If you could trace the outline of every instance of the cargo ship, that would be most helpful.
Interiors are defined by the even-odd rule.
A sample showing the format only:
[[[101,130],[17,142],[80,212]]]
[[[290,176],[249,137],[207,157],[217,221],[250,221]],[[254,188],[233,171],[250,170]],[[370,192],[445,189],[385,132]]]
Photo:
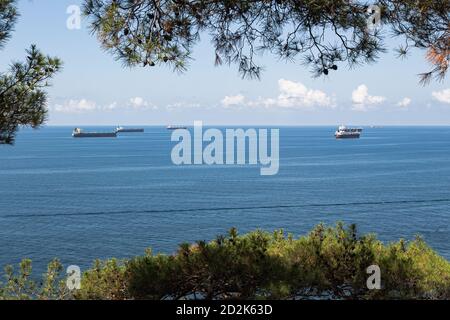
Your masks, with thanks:
[[[144,129],[142,128],[126,128],[119,126],[116,128],[116,132],[119,133],[140,133],[144,132]]]
[[[85,132],[81,129],[79,128],[75,128],[73,131],[72,136],[75,138],[115,138],[117,137],[117,133],[116,131],[112,132]]]
[[[184,126],[178,126],[170,125],[166,127],[168,128],[166,129],[171,130],[186,129],[188,128]]]
[[[340,126],[336,132],[335,131],[335,135],[336,139],[356,139],[360,138],[363,128],[349,128],[345,126]]]

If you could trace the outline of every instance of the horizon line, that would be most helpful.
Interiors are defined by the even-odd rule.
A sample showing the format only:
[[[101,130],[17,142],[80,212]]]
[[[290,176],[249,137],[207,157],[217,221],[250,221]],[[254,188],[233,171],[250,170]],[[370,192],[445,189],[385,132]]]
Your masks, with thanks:
[[[283,127],[325,127],[334,126],[332,127],[343,125],[343,124],[267,124],[261,123],[257,124],[253,123],[224,124],[210,123],[205,123],[204,121],[203,125],[204,127],[217,126],[233,126],[231,127],[240,126],[259,126],[276,127],[274,126]],[[372,128],[383,127],[406,127],[410,126],[423,127],[450,127],[450,124],[416,124],[412,123],[410,124],[344,124],[346,125],[351,126],[374,127]],[[117,127],[117,124],[94,124],[48,124],[42,125],[36,129],[48,127],[75,127],[86,126]],[[119,126],[132,126],[155,127],[166,127],[170,124],[122,124]],[[181,123],[176,125],[185,126],[194,126],[193,122],[191,123]]]

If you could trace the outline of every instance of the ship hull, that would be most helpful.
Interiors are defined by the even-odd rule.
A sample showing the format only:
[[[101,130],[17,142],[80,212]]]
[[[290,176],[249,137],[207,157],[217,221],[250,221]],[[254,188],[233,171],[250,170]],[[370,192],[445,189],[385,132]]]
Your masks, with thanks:
[[[358,139],[360,138],[360,134],[354,134],[350,135],[335,135],[336,139]]]
[[[122,129],[117,131],[119,133],[143,133],[144,131],[144,129]]]
[[[73,136],[75,138],[116,138],[118,134],[114,133],[74,133]]]

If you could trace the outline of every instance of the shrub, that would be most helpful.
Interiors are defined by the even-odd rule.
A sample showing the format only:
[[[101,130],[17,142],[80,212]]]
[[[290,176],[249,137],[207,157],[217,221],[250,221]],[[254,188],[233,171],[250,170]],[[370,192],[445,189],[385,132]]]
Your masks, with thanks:
[[[194,244],[182,244],[174,255],[154,254],[149,249],[146,254],[127,261],[112,260],[95,262],[94,267],[83,274],[80,290],[68,294],[58,281],[61,267],[56,260],[50,265],[44,283],[37,287],[29,278],[31,271],[31,261],[23,260],[19,275],[15,275],[11,268],[6,269],[7,282],[0,286],[0,299],[166,299],[170,300],[187,299],[450,299],[450,263],[438,255],[420,238],[408,242],[403,240],[385,245],[373,235],[358,235],[355,225],[345,227],[341,222],[332,228],[320,224],[307,235],[296,239],[291,235],[279,230],[271,234],[260,230],[240,236],[234,228],[225,236],[220,236],[210,242],[200,241]],[[381,271],[381,290],[368,290],[366,282],[369,276],[366,269],[372,265],[378,265]]]
[[[37,283],[31,278],[32,272],[32,267],[31,260],[25,259],[20,263],[18,272],[16,272],[12,266],[5,267],[5,283],[0,283],[0,300],[28,300],[32,299],[45,300],[70,299],[73,297],[70,291],[67,289],[66,284],[61,274],[62,268],[63,270],[61,263],[56,259],[50,262],[48,266],[47,271],[43,276],[41,283]]]

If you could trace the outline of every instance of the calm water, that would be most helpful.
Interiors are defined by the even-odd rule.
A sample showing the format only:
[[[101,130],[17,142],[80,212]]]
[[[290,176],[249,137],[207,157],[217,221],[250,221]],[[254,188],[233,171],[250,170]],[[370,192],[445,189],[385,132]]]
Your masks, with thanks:
[[[319,222],[333,223],[338,220],[357,224],[362,232],[376,232],[383,241],[390,241],[403,237],[410,239],[420,233],[431,246],[450,260],[450,127],[397,128],[393,127],[366,129],[361,140],[337,141],[333,138],[334,127],[281,128],[281,161],[279,175],[268,177],[259,176],[259,167],[208,166],[177,167],[171,164],[170,152],[173,145],[168,131],[159,127],[146,128],[146,133],[123,135],[116,139],[71,139],[71,128],[53,127],[35,131],[27,130],[20,133],[15,147],[0,147],[0,265],[17,262],[24,257],[32,258],[39,271],[52,257],[58,257],[66,264],[77,264],[84,268],[90,265],[95,258],[129,257],[143,253],[144,249],[151,246],[156,251],[171,253],[183,241],[209,240],[235,226],[242,232],[260,228],[271,230],[282,228],[297,235],[305,233]]]

